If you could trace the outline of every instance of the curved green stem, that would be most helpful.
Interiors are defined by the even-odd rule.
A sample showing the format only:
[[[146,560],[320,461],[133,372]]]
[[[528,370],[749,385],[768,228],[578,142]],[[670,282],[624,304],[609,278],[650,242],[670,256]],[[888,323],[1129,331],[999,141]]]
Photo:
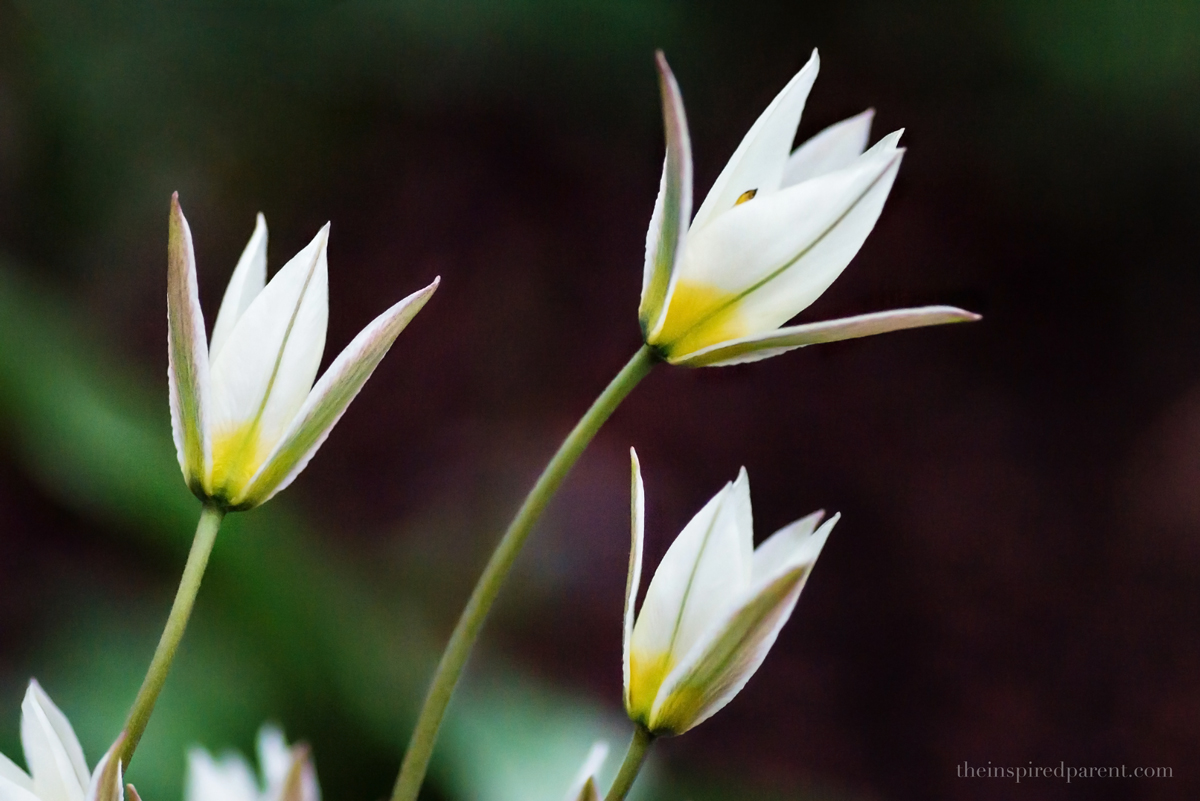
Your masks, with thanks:
[[[393,801],[415,801],[424,779],[440,726],[456,685],[492,605],[534,525],[568,473],[597,432],[629,393],[660,360],[652,348],[643,346],[610,383],[567,436],[530,491],[493,553],[456,625],[434,675],[403,760],[392,796]]]
[[[646,728],[637,724],[625,757],[617,776],[606,797],[605,801],[624,801],[645,762],[649,749],[655,738]]]
[[[178,646],[186,628],[224,513],[223,509],[206,503],[203,508],[185,568],[165,627],[142,685],[131,709],[123,732],[124,737],[119,756],[123,769],[127,767],[143,734],[168,674]]]

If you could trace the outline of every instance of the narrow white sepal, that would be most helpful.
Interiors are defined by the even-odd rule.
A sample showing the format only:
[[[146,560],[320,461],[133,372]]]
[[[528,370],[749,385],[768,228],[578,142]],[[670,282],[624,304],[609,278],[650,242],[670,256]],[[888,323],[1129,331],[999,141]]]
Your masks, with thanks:
[[[97,764],[89,783],[85,801],[123,801],[124,797],[123,772],[120,760],[114,759],[124,741],[125,734],[122,733]]]
[[[674,284],[675,263],[684,245],[691,215],[693,199],[693,168],[689,132],[681,93],[663,53],[656,54],[666,141],[666,151],[659,191],[648,230],[639,317],[645,335],[649,336],[661,326]]]
[[[785,188],[848,166],[863,153],[869,140],[870,127],[874,116],[874,109],[869,109],[859,114],[829,126],[805,142],[788,157],[780,188]]]
[[[857,338],[912,328],[979,320],[980,315],[956,307],[946,306],[930,306],[892,310],[793,326],[724,342],[691,353],[679,359],[672,359],[671,363],[690,367],[731,365],[756,361],[809,345]]]
[[[708,224],[713,218],[734,207],[740,195],[751,189],[767,195],[780,187],[784,169],[808,95],[819,71],[819,55],[815,48],[809,60],[767,107],[749,130],[714,183],[692,222],[691,231],[698,231]]]
[[[313,387],[257,473],[251,480],[243,497],[244,502],[259,505],[290,484],[309,462],[389,349],[396,338],[421,309],[439,286],[440,278],[436,278],[430,285],[408,296],[380,315],[358,334],[337,357]]]
[[[209,347],[210,360],[216,358],[241,316],[265,286],[268,233],[264,215],[259,213],[256,218],[255,229],[236,266],[228,284],[214,325]]]
[[[185,480],[194,490],[200,488],[207,479],[211,465],[211,443],[209,435],[210,369],[204,320],[199,302],[194,251],[190,229],[175,192],[172,197],[169,220],[168,267],[168,370],[169,400],[173,436],[179,461]]]
[[[628,570],[624,612],[623,653],[623,697],[626,710],[630,710],[631,649],[635,618],[635,607],[640,586],[645,520],[645,496],[639,461],[635,450],[630,448],[632,480],[631,493],[631,547]]]

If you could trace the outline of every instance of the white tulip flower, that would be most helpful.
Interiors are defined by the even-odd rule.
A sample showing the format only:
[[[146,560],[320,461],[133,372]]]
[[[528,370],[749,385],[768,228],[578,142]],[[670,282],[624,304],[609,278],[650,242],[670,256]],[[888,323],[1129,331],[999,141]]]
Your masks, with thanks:
[[[67,718],[34,680],[30,683],[22,703],[20,734],[28,770],[28,774],[5,756],[0,753],[0,798],[4,801],[122,801],[123,795],[120,761],[111,759],[121,740],[108,751],[90,775],[82,748]]]
[[[260,729],[257,742],[261,779],[257,779],[252,768],[240,754],[228,752],[216,758],[203,748],[195,747],[188,751],[188,770],[185,788],[185,801],[320,801],[321,794],[308,747],[302,744],[289,747],[280,729],[266,724]]]
[[[811,344],[853,338],[907,328],[979,319],[978,315],[948,305],[903,309],[780,328],[823,294],[858,252],[879,216],[899,168],[904,149],[896,147],[902,131],[893,132],[864,152],[873,113],[868,111],[831,126],[792,151],[792,145],[807,96],[817,75],[819,60],[815,49],[810,60],[777,96],[748,131],[692,219],[692,159],[687,124],[680,90],[661,52],[658,56],[667,148],[660,188],[649,228],[639,316],[645,341],[670,363],[696,367],[734,364],[762,359]]]
[[[358,334],[314,384],[324,347],[328,313],[327,226],[266,283],[267,228],[262,214],[230,280],[208,343],[199,302],[192,237],[176,196],[171,199],[168,296],[170,409],[178,458],[188,485],[199,497],[230,510],[247,509],[264,502],[295,480],[398,336],[438,287],[438,280],[392,306]]]
[[[625,607],[624,648],[624,702],[630,718],[654,736],[681,734],[707,719],[731,700],[758,669],[792,611],[821,550],[839,515],[818,526],[824,512],[816,512],[783,528],[754,548],[748,476],[744,468],[692,519],[668,549],[652,579],[635,621],[634,609],[640,580],[644,523],[644,492],[637,455],[632,452],[632,544]]]

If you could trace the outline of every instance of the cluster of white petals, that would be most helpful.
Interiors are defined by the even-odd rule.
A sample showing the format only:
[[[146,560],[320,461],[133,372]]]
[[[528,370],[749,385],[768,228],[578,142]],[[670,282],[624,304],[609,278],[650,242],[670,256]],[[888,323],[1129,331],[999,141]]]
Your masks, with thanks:
[[[398,336],[438,287],[438,280],[393,305],[358,334],[314,384],[324,349],[328,312],[327,226],[266,283],[267,228],[262,216],[231,277],[208,343],[198,296],[196,266],[190,229],[175,196],[170,217],[168,292],[170,408],[177,454],[186,481],[195,494],[230,509],[247,509],[262,503],[295,480]]]
[[[748,478],[744,469],[697,513],[670,546],[654,574],[635,621],[634,609],[640,581],[644,527],[644,491],[637,455],[632,452],[632,542],[625,610],[624,657],[625,705],[630,718],[655,735],[680,734],[698,725],[728,703],[758,669],[792,612],[818,556],[839,515],[818,526],[824,513],[818,511],[777,531],[755,549]]]
[[[23,700],[20,733],[28,773],[0,753],[0,801],[122,801],[123,795],[120,763],[111,759],[118,745],[113,746],[101,759],[94,771],[89,773],[82,748],[68,720],[35,680],[31,680]]]
[[[822,295],[858,252],[879,217],[903,158],[897,130],[867,149],[872,110],[831,126],[792,151],[792,145],[807,97],[817,75],[819,60],[815,50],[810,60],[769,105],[747,133],[692,219],[692,149],[680,91],[661,53],[658,57],[667,147],[660,190],[649,227],[639,316],[645,340],[670,362],[691,367],[725,365],[764,359],[798,347],[908,328],[978,319],[973,313],[945,305],[903,309],[780,328]]]
[[[188,771],[185,789],[185,801],[320,801],[320,790],[308,747],[304,745],[288,745],[281,731],[267,724],[260,729],[257,742],[261,778],[257,778],[248,762],[237,752],[227,752],[215,758],[205,749],[198,747],[190,749],[188,755]]]

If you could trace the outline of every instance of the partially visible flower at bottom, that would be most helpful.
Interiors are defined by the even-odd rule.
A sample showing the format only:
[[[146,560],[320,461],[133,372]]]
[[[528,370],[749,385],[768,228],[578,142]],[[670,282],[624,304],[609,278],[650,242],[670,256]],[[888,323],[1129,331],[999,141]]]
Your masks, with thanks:
[[[259,731],[257,745],[261,781],[255,777],[253,769],[239,753],[228,751],[215,758],[203,747],[193,747],[188,754],[188,771],[185,790],[185,801],[320,801],[320,791],[307,744],[297,744],[289,747],[281,731],[273,725],[264,725]]]
[[[566,797],[566,801],[601,801],[601,796],[596,784],[595,775],[602,765],[607,757],[609,750],[608,744],[603,741],[597,741],[591,748]]]
[[[645,500],[637,454],[632,451],[632,541],[625,609],[624,651],[625,707],[630,718],[654,736],[681,734],[702,722],[727,704],[744,686],[763,661],[792,612],[818,556],[839,515],[821,523],[823,512],[813,513],[777,531],[755,548],[748,477],[744,469],[698,512],[669,547],[652,578],[640,610],[634,615],[641,571]]]
[[[123,801],[121,765],[109,759],[121,743],[119,739],[101,759],[93,772],[89,774],[82,748],[68,720],[35,680],[31,680],[22,703],[20,736],[29,772],[25,772],[4,755],[0,753],[0,798],[4,801]]]

